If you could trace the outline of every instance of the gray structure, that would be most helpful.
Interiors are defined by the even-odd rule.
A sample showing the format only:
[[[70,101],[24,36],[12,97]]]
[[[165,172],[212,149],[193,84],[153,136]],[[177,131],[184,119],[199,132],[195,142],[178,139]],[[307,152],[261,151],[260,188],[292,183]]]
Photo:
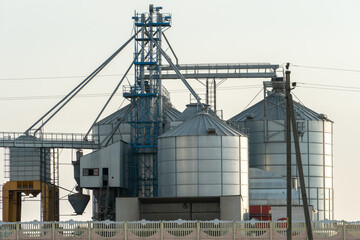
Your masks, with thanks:
[[[49,148],[24,148],[20,147],[18,148],[10,148],[10,181],[41,181],[49,183],[51,178],[50,174],[51,164],[51,153]],[[16,140],[21,141],[32,141],[37,140],[32,136],[21,136]]]
[[[202,106],[196,103],[189,103],[191,104],[187,104],[185,110],[180,114],[176,120],[176,121],[180,121],[183,122],[188,120],[194,117],[197,113],[202,112]],[[217,118],[218,117],[214,111],[213,110],[209,108],[207,112],[210,115]],[[210,106],[205,104],[204,106],[206,107]]]
[[[159,221],[164,220],[176,220],[180,219],[185,220],[212,220],[216,219],[234,221],[248,220],[247,215],[240,211],[236,211],[236,209],[241,209],[243,202],[240,196],[217,196],[213,197],[172,197],[168,198],[164,197],[144,198],[116,198],[116,221],[137,221],[142,219]]]
[[[135,111],[134,104],[130,103],[112,114],[97,122],[92,129],[93,135],[97,137],[96,142],[98,142],[100,149],[81,157],[79,165],[80,184],[79,187],[93,190],[93,217],[96,219],[107,219],[116,220],[115,212],[116,204],[115,199],[121,197],[132,196],[131,192],[133,187],[131,183],[133,179],[133,164],[130,157],[131,153],[129,149],[131,140],[133,132],[130,122]],[[162,129],[165,131],[170,129],[170,123],[180,116],[180,112],[173,107],[170,101],[169,93],[163,88],[166,93],[163,97],[163,124]],[[124,206],[118,206],[118,208],[124,209]],[[140,167],[137,171],[141,171]]]
[[[93,135],[98,136],[98,142],[102,145],[104,145],[104,142],[110,134],[114,131],[113,138],[112,136],[111,143],[113,143],[121,140],[127,142],[131,142],[131,126],[125,122],[127,117],[132,113],[133,109],[133,104],[128,104],[117,111],[97,122],[92,129]]]
[[[130,143],[131,141],[131,134],[132,129],[129,123],[127,123],[131,118],[134,113],[134,104],[130,103],[122,108],[101,120],[96,123],[93,128],[92,131],[94,135],[99,137],[99,142],[102,146],[109,140],[109,143],[113,143],[121,140]],[[163,114],[164,122],[163,130],[166,131],[170,129],[170,124],[178,118],[181,113],[175,108],[172,105],[169,98],[163,96]],[[113,133],[111,138],[109,139],[109,134]]]
[[[79,170],[80,180],[80,188],[93,189],[93,215],[96,219],[103,218],[113,220],[115,220],[115,198],[121,196],[126,192],[128,187],[127,182],[126,162],[128,159],[128,144],[122,141],[119,141],[106,147],[85,155],[80,158],[80,166]],[[79,197],[73,201],[79,200],[81,206],[83,201],[84,200]],[[86,200],[84,196],[80,196]]]
[[[128,144],[122,141],[119,141],[106,147],[93,152],[81,157],[80,162],[80,187],[92,189],[104,187],[117,188],[126,188],[125,167],[125,162],[128,157]]]
[[[171,122],[170,125],[170,129],[174,128],[184,122],[194,117],[197,113],[202,112],[202,110],[203,106],[197,103],[189,103],[191,104],[187,104],[186,107],[183,112],[181,112],[175,120],[176,121]],[[214,111],[210,108],[209,109],[209,105],[204,104],[204,108],[205,107],[208,108],[207,112],[212,116],[218,118],[218,117]]]
[[[282,206],[286,206],[287,202],[286,193],[286,178],[278,174],[271,172],[266,171],[256,168],[249,168],[249,197],[251,206],[263,206],[261,205],[270,206],[275,206],[273,205]],[[293,187],[292,192],[292,204],[300,206],[300,197],[299,193],[296,188]]]
[[[175,128],[163,134],[159,138],[158,156],[159,162],[159,197],[184,197],[217,196],[242,196],[242,202],[241,213],[248,213],[248,146],[247,137],[236,131],[227,125],[219,119],[212,116],[207,113],[202,112]]]
[[[333,206],[334,208],[333,198],[334,194],[333,189],[333,122],[327,118],[325,114],[319,114],[295,101],[294,106],[296,115],[303,166],[309,202],[319,213],[315,216],[315,220],[334,219]],[[286,150],[285,127],[286,105],[282,82],[275,82],[272,91],[268,91],[266,98],[227,121],[238,129],[242,129],[247,131],[249,135],[250,161],[250,167],[258,168],[286,176]],[[297,178],[298,174],[295,157],[295,149],[292,145],[292,176]]]

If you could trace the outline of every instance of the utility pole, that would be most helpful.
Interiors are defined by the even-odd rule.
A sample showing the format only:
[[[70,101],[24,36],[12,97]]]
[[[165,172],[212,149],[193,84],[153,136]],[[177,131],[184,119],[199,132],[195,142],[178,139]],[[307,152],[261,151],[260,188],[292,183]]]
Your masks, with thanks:
[[[287,184],[287,240],[291,240],[292,238],[292,205],[291,178],[292,180],[291,171],[291,123],[290,102],[290,94],[291,96],[290,90],[291,92],[290,85],[290,71],[288,70],[289,64],[288,66],[287,64],[286,69],[285,95],[286,101],[286,168],[287,172],[286,176]]]
[[[305,184],[301,156],[298,134],[296,119],[295,113],[292,96],[291,94],[290,79],[289,63],[287,63],[286,68],[286,87],[285,85],[286,92],[287,110],[286,108],[287,116],[287,125],[291,121],[294,142],[296,155],[296,162],[299,174],[300,184],[303,204],[305,220],[307,231],[308,239],[313,240],[312,228],[310,218],[308,203]],[[289,204],[291,207],[291,199],[289,201],[289,192],[287,195],[288,207],[287,212],[290,213],[290,222],[288,214],[288,223],[287,239],[291,239],[291,208],[289,209]],[[289,173],[289,167],[290,169],[290,179],[288,174],[287,176],[287,186],[289,191],[289,185],[289,181],[291,181],[291,145],[287,149],[287,158],[288,158],[290,154],[290,167],[289,166],[289,159],[287,159],[287,170],[287,174]],[[288,129],[290,129],[290,123],[287,127],[287,138],[290,134],[291,137],[291,133],[288,133]],[[290,137],[287,140],[287,144],[291,143]],[[290,153],[288,151],[290,148]],[[290,185],[291,188],[291,182]],[[291,191],[290,196],[291,197]]]

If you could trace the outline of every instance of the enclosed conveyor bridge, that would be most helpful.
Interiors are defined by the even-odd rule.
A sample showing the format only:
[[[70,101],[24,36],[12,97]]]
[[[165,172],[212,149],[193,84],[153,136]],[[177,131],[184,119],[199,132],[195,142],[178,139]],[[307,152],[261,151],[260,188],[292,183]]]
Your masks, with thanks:
[[[71,133],[38,133],[34,136],[35,135],[25,135],[24,133],[12,132],[0,132],[0,147],[10,147],[8,148],[16,147],[35,148],[39,147],[52,148],[57,148],[80,149],[99,149],[99,144],[94,135],[88,135],[87,142],[84,139],[85,134]]]
[[[271,78],[276,77],[276,70],[279,69],[279,65],[275,64],[265,63],[243,63],[239,64],[184,64],[176,66],[183,76],[188,79],[195,79],[218,78]],[[171,66],[163,66],[161,79],[179,79],[179,76],[176,74]]]

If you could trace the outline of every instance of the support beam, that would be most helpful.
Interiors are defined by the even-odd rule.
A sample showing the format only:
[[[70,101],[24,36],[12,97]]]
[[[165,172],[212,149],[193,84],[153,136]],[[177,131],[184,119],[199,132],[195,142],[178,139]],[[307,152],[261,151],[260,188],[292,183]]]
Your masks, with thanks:
[[[110,102],[125,78],[130,70],[134,64],[135,60],[136,62],[137,56],[143,51],[141,51],[138,53],[137,54],[132,62],[119,82],[115,88],[105,104],[96,118],[91,126],[87,132],[84,137],[84,140],[87,141],[87,138],[91,131],[93,127],[101,116],[104,111]]]
[[[30,195],[36,196],[41,192],[41,207],[43,221],[59,221],[59,188],[51,184],[38,181],[10,181],[5,183],[3,187],[3,222],[17,222],[21,221],[21,194],[24,193],[27,195],[32,194]]]
[[[47,122],[51,120],[53,116],[54,116],[74,97],[104,68],[134,39],[137,33],[136,33],[128,40],[116,51],[103,63],[86,78],[72,90],[63,98],[47,112],[39,119],[24,132],[27,136],[33,128],[42,121],[44,122],[35,130],[34,134],[40,130]],[[51,116],[47,116],[52,112]]]
[[[176,65],[179,65],[177,56],[176,55],[176,54],[173,49],[164,32],[162,32],[162,34],[171,51],[176,60]]]
[[[190,85],[186,79],[179,70],[172,62],[170,58],[156,41],[154,40],[152,35],[147,32],[145,32],[147,36],[156,46],[160,52],[163,57],[164,57],[171,67],[173,71],[175,71],[176,74],[182,81],[194,97],[197,100],[198,104],[204,107],[202,103],[201,104],[201,99]],[[164,75],[162,75],[162,79],[164,79]]]

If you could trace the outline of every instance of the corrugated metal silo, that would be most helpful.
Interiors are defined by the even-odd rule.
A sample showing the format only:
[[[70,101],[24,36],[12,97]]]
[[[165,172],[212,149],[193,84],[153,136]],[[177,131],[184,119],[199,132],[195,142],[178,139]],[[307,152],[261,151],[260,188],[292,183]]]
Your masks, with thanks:
[[[10,148],[10,181],[37,181],[50,182],[51,176],[50,178],[51,157],[50,148],[31,148],[19,147]],[[21,136],[16,140],[34,142],[39,140],[32,136]]]
[[[327,118],[325,114],[319,114],[297,102],[293,102],[296,115],[303,166],[309,202],[318,212],[314,220],[334,219],[333,206],[333,130],[333,122]],[[230,119],[228,122],[238,129],[245,129],[249,136],[249,149],[250,157],[249,161],[250,167],[263,169],[263,170],[277,173],[282,176],[286,176],[286,132],[285,134],[286,104],[285,97],[281,88],[276,87],[261,101]],[[292,177],[298,177],[298,171],[296,167],[295,149],[292,145]]]
[[[202,107],[200,104],[196,103],[189,103],[191,104],[187,104],[186,107],[183,112],[181,112],[175,120],[176,121],[171,122],[170,125],[170,129],[174,128],[184,122],[192,118],[198,113],[202,111]],[[208,113],[214,117],[218,117],[215,113],[210,107],[209,109],[209,105],[206,105],[204,106],[208,108]]]
[[[166,197],[219,196],[234,195],[241,195],[246,209],[248,209],[248,144],[247,137],[236,131],[219,119],[211,116],[207,113],[202,112],[175,128],[163,134],[159,138],[158,154],[159,166],[159,197]]]
[[[183,121],[181,122],[188,120],[192,118],[198,113],[202,111],[202,106],[196,103],[189,103],[191,104],[187,104],[185,110],[180,114],[176,120],[177,121]],[[218,117],[217,116],[214,111],[209,108],[207,113],[214,117]],[[207,107],[208,107],[208,105],[204,105]]]
[[[106,138],[114,129],[118,124],[120,120],[122,122],[115,131],[114,135],[110,142],[113,143],[121,140],[130,143],[131,141],[131,133],[132,129],[130,125],[126,122],[133,113],[134,115],[134,110],[133,103],[131,103],[122,108],[101,120],[97,122],[94,126],[92,130],[93,134],[98,135],[100,139],[100,143],[104,143],[103,142]],[[163,128],[165,132],[170,129],[170,123],[174,121],[181,113],[176,109],[169,103],[164,105],[164,124]]]

